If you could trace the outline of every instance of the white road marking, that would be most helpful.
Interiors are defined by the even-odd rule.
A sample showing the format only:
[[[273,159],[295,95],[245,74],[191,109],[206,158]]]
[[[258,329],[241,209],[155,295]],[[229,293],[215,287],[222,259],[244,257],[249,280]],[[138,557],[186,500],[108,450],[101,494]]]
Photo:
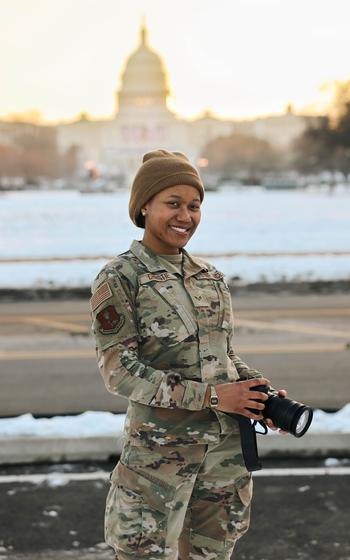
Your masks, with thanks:
[[[27,317],[23,319],[23,323],[27,323],[27,324],[47,326],[47,327],[52,328],[56,330],[61,330],[70,332],[87,333],[90,331],[90,327],[87,327],[83,325],[79,325],[71,323],[60,321],[56,321],[49,318],[43,317]]]
[[[256,317],[276,317],[307,316],[336,316],[346,316],[350,315],[350,308],[339,307],[327,308],[319,308],[313,307],[297,308],[279,308],[273,309],[269,308],[265,309],[245,309],[235,308],[235,315],[243,318]],[[4,314],[0,316],[0,323],[8,324],[9,323],[21,323],[29,317],[35,317],[46,318],[59,321],[63,319],[67,321],[77,321],[90,322],[90,317],[88,313],[80,313],[71,314],[67,313],[59,314],[53,314],[52,313],[45,315],[34,315],[12,314]]]
[[[308,467],[294,468],[277,468],[263,469],[260,471],[253,472],[253,476],[262,476],[266,477],[271,476],[316,476],[333,475],[350,475],[350,467],[343,467],[314,467],[306,468]]]
[[[345,331],[327,328],[323,328],[315,326],[298,323],[284,322],[278,322],[258,321],[242,319],[238,319],[234,322],[237,326],[241,326],[265,330],[269,330],[281,332],[290,332],[312,334],[329,337],[350,338],[350,330]]]
[[[0,320],[0,324],[18,324],[20,325],[27,324],[35,326],[37,325],[51,328],[55,330],[82,333],[82,334],[89,333],[91,329],[90,326],[83,325],[79,324],[55,319],[54,316],[25,316],[15,315],[8,317],[2,317]],[[62,315],[63,318],[67,319],[69,316]],[[85,320],[88,316],[83,316]],[[75,319],[78,320],[84,320],[82,319]]]
[[[328,343],[324,344],[320,343],[296,344],[290,344],[287,343],[283,344],[275,344],[249,345],[237,344],[236,347],[238,354],[265,354],[288,353],[316,353],[343,352],[347,351],[347,346],[343,343]]]
[[[341,352],[347,351],[347,346],[343,343],[331,343],[323,344],[319,343],[301,344],[287,344],[242,345],[237,345],[236,350],[242,354],[266,354],[289,353],[318,353]],[[62,359],[68,359],[95,358],[95,351],[87,349],[78,349],[66,350],[62,349],[60,350],[48,350],[43,351],[39,350],[17,351],[0,351],[0,361],[8,361]]]
[[[92,481],[97,480],[108,481],[110,473],[105,471],[98,471],[87,473],[64,473],[58,472],[38,474],[0,475],[0,484],[27,483],[39,484],[46,483],[53,486],[57,486],[65,484],[69,482]],[[325,467],[303,468],[267,468],[253,473],[253,476],[267,477],[278,476],[276,477],[295,476],[339,476],[350,475],[350,467]]]
[[[24,351],[20,352],[14,351],[0,351],[0,360],[10,361],[14,360],[18,361],[23,360],[37,360],[56,359],[91,358],[95,357],[95,353],[93,350],[84,349],[80,350],[64,350],[42,351]]]
[[[0,484],[23,483],[27,482],[37,484],[46,483],[59,486],[61,482],[63,484],[73,481],[82,481],[105,480],[109,479],[109,473],[105,471],[95,471],[97,472],[75,473],[63,473],[59,472],[36,474],[5,475],[0,475]]]
[[[36,319],[37,318],[44,319],[61,321],[63,319],[66,321],[71,321],[75,322],[84,321],[82,322],[90,321],[89,313],[81,314],[70,314],[66,313],[58,314],[50,314],[52,313],[44,315],[32,315],[28,314],[26,315],[20,314],[16,314],[6,315],[4,314],[0,316],[0,324],[15,323],[19,323],[24,322],[28,319],[29,320],[32,318]]]
[[[243,318],[256,317],[283,317],[288,318],[294,316],[300,317],[309,316],[323,316],[327,317],[332,316],[346,316],[350,315],[350,308],[316,308],[310,307],[308,308],[287,308],[265,309],[261,309],[257,310],[253,309],[244,309],[236,308],[235,315]]]

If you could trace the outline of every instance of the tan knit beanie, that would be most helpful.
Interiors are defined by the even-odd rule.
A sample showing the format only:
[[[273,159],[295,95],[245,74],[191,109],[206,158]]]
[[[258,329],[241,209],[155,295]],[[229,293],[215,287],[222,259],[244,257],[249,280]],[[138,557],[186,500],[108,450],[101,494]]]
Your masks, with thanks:
[[[144,218],[141,214],[141,207],[156,194],[166,188],[177,185],[189,185],[194,187],[199,191],[201,202],[204,197],[204,187],[198,172],[196,168],[192,165],[187,157],[182,152],[170,152],[163,149],[160,149],[144,154],[142,164],[137,172],[132,185],[129,203],[129,215],[134,224],[144,229]]]

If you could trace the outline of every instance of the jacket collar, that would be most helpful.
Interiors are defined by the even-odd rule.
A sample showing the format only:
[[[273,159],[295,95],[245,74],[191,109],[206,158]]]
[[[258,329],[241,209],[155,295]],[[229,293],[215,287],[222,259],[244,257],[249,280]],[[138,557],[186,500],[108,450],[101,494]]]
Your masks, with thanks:
[[[143,245],[140,241],[134,240],[130,247],[130,251],[144,264],[148,271],[153,272],[164,271],[164,265],[158,259],[157,254],[147,247]],[[184,256],[184,277],[190,277],[202,271],[208,271],[206,264],[201,259],[191,256],[185,249],[181,249]]]
[[[160,263],[156,254],[150,249],[141,243],[140,241],[134,240],[130,247],[130,251],[144,264],[148,271],[155,272],[164,270],[164,266]]]
[[[184,264],[183,268],[185,277],[189,277],[194,275],[200,272],[208,272],[208,268],[205,262],[199,258],[191,255],[184,249],[182,249],[184,256]]]

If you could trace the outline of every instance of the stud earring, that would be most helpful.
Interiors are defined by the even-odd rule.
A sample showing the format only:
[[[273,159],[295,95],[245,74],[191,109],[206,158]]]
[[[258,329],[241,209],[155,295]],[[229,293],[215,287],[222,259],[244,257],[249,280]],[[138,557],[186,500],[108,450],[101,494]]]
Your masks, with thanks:
[[[144,210],[141,211],[141,212],[144,217],[146,215],[146,211]]]

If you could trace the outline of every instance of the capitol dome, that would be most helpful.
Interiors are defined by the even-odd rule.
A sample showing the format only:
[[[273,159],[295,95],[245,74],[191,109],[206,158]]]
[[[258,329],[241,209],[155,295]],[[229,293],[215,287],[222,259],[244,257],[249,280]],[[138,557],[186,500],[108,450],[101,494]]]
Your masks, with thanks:
[[[140,36],[140,43],[136,51],[133,52],[126,61],[125,69],[121,78],[121,89],[117,94],[118,98],[119,112],[131,108],[135,109],[139,107],[166,107],[166,99],[169,94],[169,89],[167,83],[167,76],[160,56],[149,47],[147,41],[147,30],[144,22],[141,27]]]

